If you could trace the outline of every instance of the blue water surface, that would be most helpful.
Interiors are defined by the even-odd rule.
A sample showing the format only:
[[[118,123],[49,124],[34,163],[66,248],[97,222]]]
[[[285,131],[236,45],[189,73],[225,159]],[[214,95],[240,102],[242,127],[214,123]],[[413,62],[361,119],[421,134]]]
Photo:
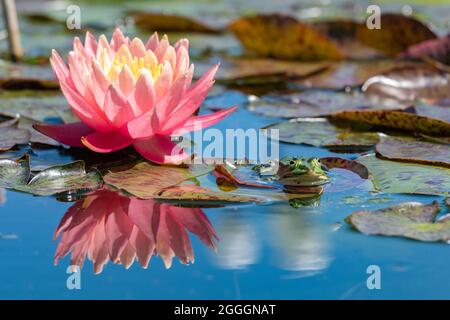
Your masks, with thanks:
[[[343,191],[325,192],[318,206],[294,209],[284,201],[268,205],[235,205],[219,208],[207,208],[203,210],[219,237],[216,251],[206,246],[194,235],[190,234],[196,262],[187,266],[179,263],[175,256],[171,269],[166,269],[158,255],[152,258],[148,269],[144,269],[136,262],[127,270],[121,265],[108,263],[102,273],[95,275],[91,262],[87,258],[81,273],[81,290],[68,290],[66,283],[70,275],[66,272],[70,262],[68,257],[61,260],[57,267],[52,264],[58,241],[52,240],[54,231],[65,213],[74,203],[59,202],[50,197],[36,197],[10,191],[6,191],[6,200],[0,208],[0,298],[17,299],[203,299],[335,299],[450,298],[450,279],[447,275],[450,262],[450,251],[446,243],[424,243],[397,238],[366,236],[351,229],[344,221],[345,217],[359,209],[376,209],[406,201],[419,201],[428,203],[440,197],[376,194],[367,189],[354,187]],[[237,112],[219,124],[216,128],[259,128],[278,120],[255,116],[242,106]],[[336,155],[324,149],[295,145],[281,144],[280,155],[296,155],[315,156]],[[378,265],[381,271],[381,290],[371,290],[366,286],[369,265]],[[229,93],[225,101],[227,105],[243,104],[246,97],[238,93]]]

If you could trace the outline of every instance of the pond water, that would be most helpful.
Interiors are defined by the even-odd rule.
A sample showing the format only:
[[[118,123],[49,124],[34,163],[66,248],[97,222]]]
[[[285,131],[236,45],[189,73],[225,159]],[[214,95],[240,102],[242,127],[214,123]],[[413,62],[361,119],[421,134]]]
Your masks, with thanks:
[[[440,197],[378,194],[371,193],[367,188],[337,188],[322,195],[319,205],[294,208],[285,203],[262,205],[236,205],[217,208],[203,208],[204,217],[198,209],[187,208],[176,214],[193,214],[203,221],[193,233],[189,232],[196,263],[183,266],[175,256],[170,269],[166,269],[160,256],[152,257],[148,270],[144,269],[136,262],[127,270],[121,265],[107,263],[100,274],[95,274],[91,261],[87,257],[81,272],[81,290],[69,290],[66,285],[70,257],[62,258],[56,267],[53,263],[59,240],[52,240],[54,232],[71,206],[90,204],[59,202],[53,197],[35,197],[6,190],[0,210],[0,298],[131,299],[309,299],[450,298],[450,279],[446,276],[450,260],[450,251],[447,244],[424,243],[396,238],[366,236],[353,230],[344,222],[344,218],[360,208],[375,209],[406,201],[420,201],[428,203]],[[257,116],[242,108],[216,127],[220,129],[231,128],[259,128],[277,120]],[[297,145],[280,144],[280,155],[298,155],[313,156],[336,155],[324,149]],[[381,290],[367,289],[367,268],[371,265],[378,265],[381,271]],[[245,96],[231,92],[220,98],[227,106],[245,102]],[[214,229],[218,237],[217,250],[212,249],[198,238],[213,238]],[[77,248],[83,248],[83,228],[73,235],[72,241],[80,241]],[[168,241],[174,246],[180,245],[177,234],[173,232]],[[95,213],[102,214],[102,204]],[[354,157],[354,155],[338,154],[345,157]],[[168,209],[159,209],[161,215]]]

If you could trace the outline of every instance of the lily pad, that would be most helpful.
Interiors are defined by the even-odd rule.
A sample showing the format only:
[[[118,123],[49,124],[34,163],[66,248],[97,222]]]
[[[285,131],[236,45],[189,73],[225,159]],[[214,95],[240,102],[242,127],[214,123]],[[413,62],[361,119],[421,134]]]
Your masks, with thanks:
[[[248,107],[250,111],[267,116],[287,118],[310,117],[325,116],[337,111],[351,109],[365,109],[371,107],[371,103],[367,100],[363,94],[355,93],[354,94],[331,91],[321,91],[306,91],[299,93],[287,95],[267,97],[250,102]]]
[[[419,101],[415,103],[414,108],[415,112],[419,115],[433,118],[442,120],[450,123],[450,106],[434,104],[430,104]]]
[[[7,159],[0,160],[0,187],[8,188],[36,195],[43,196],[53,195],[65,192],[85,192],[97,190],[102,186],[102,180],[100,175],[95,169],[86,173],[83,161],[78,161],[67,164],[51,167],[44,170],[33,176],[30,169],[29,155],[15,161]]]
[[[426,26],[423,23],[412,17],[408,17],[400,14],[382,14],[380,20],[381,28],[377,29],[370,29],[364,24],[359,25],[356,36],[361,43],[374,48],[388,55],[394,56],[402,52],[412,45],[431,39],[436,38],[436,35]]]
[[[186,167],[162,166],[154,165],[147,162],[140,162],[131,168],[124,170],[117,169],[109,172],[104,175],[104,182],[113,187],[124,191],[137,197],[144,199],[156,198],[160,196],[161,192],[170,187],[175,186],[183,182],[211,172],[214,167],[205,165],[194,165],[190,168]]]
[[[357,161],[361,163],[367,167],[370,173],[375,189],[381,192],[388,193],[423,194],[428,195],[448,195],[450,192],[450,169],[441,167],[384,160],[379,159],[372,155],[357,158]]]
[[[327,38],[309,26],[291,17],[277,14],[270,15],[260,15],[249,17],[244,17],[236,20],[230,24],[229,28],[239,39],[245,48],[261,56],[283,59],[310,60],[341,59],[343,56],[337,46]]]
[[[33,89],[37,90],[41,89],[45,90],[52,89],[58,89],[59,85],[54,76],[50,67],[48,66],[42,66],[30,65],[22,63],[9,63],[4,61],[0,61],[0,87],[6,90],[14,90]]]
[[[428,64],[422,64],[418,65],[397,67],[387,72],[379,74],[367,79],[361,88],[368,96],[383,97],[389,97],[405,101],[413,101],[417,99],[427,99],[438,100],[447,98],[450,87],[450,73],[445,72],[434,67]]]
[[[17,145],[23,144],[27,144],[30,140],[30,132],[25,129],[18,128],[15,126],[10,126],[8,127],[0,127],[0,151],[4,151],[8,150]]]
[[[351,121],[357,123],[362,123],[380,127],[419,133],[423,133],[432,136],[450,136],[450,123],[442,120],[421,116],[416,114],[398,111],[380,110],[348,110],[338,112],[332,115],[333,121]]]
[[[417,44],[415,44],[406,49],[401,55],[402,58],[409,58],[420,59],[425,56],[426,56],[442,63],[449,65],[450,63],[450,33],[446,36],[434,39],[427,40]]]
[[[376,146],[376,150],[378,154],[387,159],[401,161],[412,162],[435,165],[438,166],[450,167],[450,147],[449,145],[426,142],[414,138],[400,137],[394,137],[388,136],[382,138],[380,142]]]
[[[324,157],[320,158],[320,163],[324,165],[329,169],[337,168],[344,169],[351,171],[357,174],[360,178],[364,179],[368,179],[369,177],[369,172],[367,168],[362,164],[356,161],[338,157]]]
[[[132,12],[130,15],[133,19],[136,25],[140,28],[151,31],[166,32],[170,31],[173,32],[181,32],[185,31],[189,32],[212,33],[218,33],[222,31],[214,28],[192,18],[173,14],[168,14],[153,12]]]
[[[352,131],[348,129],[335,126],[326,119],[322,118],[300,118],[289,121],[277,123],[268,126],[263,129],[279,129],[279,141],[298,144],[305,144],[314,146],[331,147],[339,147],[356,148],[360,147],[365,148],[375,145],[379,140],[378,134],[374,132],[364,132]]]
[[[361,232],[370,235],[398,236],[416,240],[429,242],[446,241],[450,240],[450,217],[446,216],[436,221],[436,216],[439,211],[439,203],[436,201],[428,205],[416,202],[410,202],[402,203],[398,205],[374,211],[358,211],[351,214],[346,220],[349,223],[356,229]]]

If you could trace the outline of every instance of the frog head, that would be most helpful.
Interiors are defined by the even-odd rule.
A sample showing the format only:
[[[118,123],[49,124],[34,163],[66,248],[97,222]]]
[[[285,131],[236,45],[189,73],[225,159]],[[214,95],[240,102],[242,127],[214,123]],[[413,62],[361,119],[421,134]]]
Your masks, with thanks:
[[[278,182],[286,186],[309,187],[322,185],[328,183],[329,179],[326,173],[327,169],[321,165],[319,158],[290,157],[285,157],[280,160],[277,174],[278,176]]]

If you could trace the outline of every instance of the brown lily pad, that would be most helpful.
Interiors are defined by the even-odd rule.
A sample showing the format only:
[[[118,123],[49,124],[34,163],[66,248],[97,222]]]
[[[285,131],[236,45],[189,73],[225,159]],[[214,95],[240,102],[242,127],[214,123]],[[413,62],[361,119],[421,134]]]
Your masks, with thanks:
[[[320,158],[320,163],[324,165],[329,169],[338,168],[348,170],[353,172],[363,179],[368,179],[369,177],[369,172],[367,168],[362,164],[356,161],[338,157],[324,157]]]
[[[364,24],[359,25],[356,35],[356,38],[362,43],[378,50],[390,56],[394,56],[402,52],[412,45],[431,39],[436,38],[436,35],[426,26],[423,23],[412,17],[408,17],[400,14],[383,14],[381,17],[381,29],[370,29]]]
[[[282,59],[309,60],[330,60],[342,59],[342,54],[337,46],[326,37],[309,26],[291,17],[277,14],[270,15],[260,15],[249,17],[244,17],[236,20],[230,24],[229,28],[239,39],[246,49],[261,56]]]
[[[426,134],[432,136],[450,136],[450,123],[442,120],[426,117],[411,113],[397,111],[379,110],[349,110],[338,112],[332,115],[332,120],[337,122],[342,121],[348,121],[392,129]]]
[[[0,151],[6,151],[12,148],[17,145],[26,144],[30,141],[30,133],[27,129],[18,128],[15,126],[11,126],[7,127],[0,127]]]
[[[449,145],[426,142],[414,138],[400,137],[394,137],[389,136],[385,137],[382,137],[380,141],[376,146],[377,153],[384,158],[392,160],[429,164],[439,166],[450,167],[450,147]]]

